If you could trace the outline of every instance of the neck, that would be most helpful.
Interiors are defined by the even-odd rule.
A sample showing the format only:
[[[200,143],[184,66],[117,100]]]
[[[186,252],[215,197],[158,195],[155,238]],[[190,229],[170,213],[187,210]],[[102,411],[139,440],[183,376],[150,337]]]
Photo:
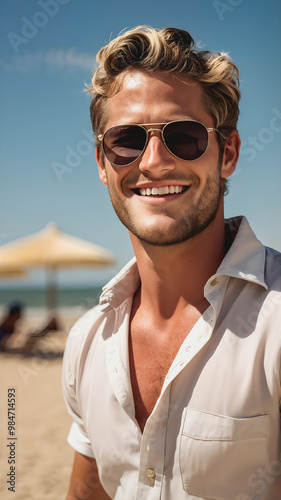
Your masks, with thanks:
[[[137,302],[146,313],[164,319],[180,315],[189,306],[193,306],[201,312],[207,307],[208,303],[204,296],[204,287],[207,281],[217,270],[225,254],[225,234],[223,217],[215,219],[204,231],[184,243],[163,247],[152,246],[140,241],[134,235],[130,235],[137,260],[141,282],[141,286],[137,294]]]

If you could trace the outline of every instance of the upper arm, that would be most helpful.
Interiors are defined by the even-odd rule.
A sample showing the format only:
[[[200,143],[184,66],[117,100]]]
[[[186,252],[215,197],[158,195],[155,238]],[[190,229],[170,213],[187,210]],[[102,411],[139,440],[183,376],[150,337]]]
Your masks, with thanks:
[[[95,459],[88,457],[76,452],[72,472],[69,489],[65,500],[110,500],[110,498],[103,489],[99,480],[98,471]]]

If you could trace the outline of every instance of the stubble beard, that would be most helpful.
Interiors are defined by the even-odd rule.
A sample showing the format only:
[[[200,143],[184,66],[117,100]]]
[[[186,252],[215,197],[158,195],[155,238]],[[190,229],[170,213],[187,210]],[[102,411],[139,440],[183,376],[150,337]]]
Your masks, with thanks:
[[[169,229],[160,226],[146,227],[137,219],[137,215],[129,212],[113,187],[109,187],[109,191],[113,207],[119,219],[126,228],[141,241],[149,245],[158,246],[168,246],[182,243],[194,237],[199,234],[207,228],[215,218],[218,211],[221,199],[223,195],[223,181],[220,175],[221,169],[219,164],[217,172],[208,177],[205,187],[198,200],[187,207],[187,209],[179,219],[174,218],[169,215]],[[167,215],[167,210],[165,206],[156,206],[154,213]],[[174,222],[170,223],[171,219]]]

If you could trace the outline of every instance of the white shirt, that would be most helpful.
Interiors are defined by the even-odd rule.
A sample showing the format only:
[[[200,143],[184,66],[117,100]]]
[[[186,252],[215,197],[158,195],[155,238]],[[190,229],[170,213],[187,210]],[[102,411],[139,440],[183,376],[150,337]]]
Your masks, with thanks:
[[[63,390],[68,410],[74,420],[68,440],[76,451],[96,459],[101,483],[110,497],[116,500],[191,500],[205,499],[228,500],[277,500],[281,499],[280,380],[281,337],[281,254],[265,247],[257,240],[245,218],[227,219],[232,234],[237,234],[231,247],[216,273],[205,283],[204,294],[210,304],[184,341],[166,376],[161,393],[142,433],[135,418],[134,403],[130,379],[128,348],[129,319],[133,295],[139,284],[137,265],[134,259],[103,289],[99,305],[87,312],[74,326],[68,338],[63,365]]]

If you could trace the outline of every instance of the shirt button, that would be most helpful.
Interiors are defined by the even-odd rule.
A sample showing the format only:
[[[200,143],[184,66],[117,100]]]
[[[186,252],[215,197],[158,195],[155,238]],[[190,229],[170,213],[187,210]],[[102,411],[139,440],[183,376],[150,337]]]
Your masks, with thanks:
[[[213,286],[217,285],[218,281],[217,277],[216,279],[215,277],[210,283],[211,286]]]
[[[155,478],[156,474],[154,470],[150,468],[149,467],[146,471],[147,480],[147,484],[152,487],[155,483]]]

